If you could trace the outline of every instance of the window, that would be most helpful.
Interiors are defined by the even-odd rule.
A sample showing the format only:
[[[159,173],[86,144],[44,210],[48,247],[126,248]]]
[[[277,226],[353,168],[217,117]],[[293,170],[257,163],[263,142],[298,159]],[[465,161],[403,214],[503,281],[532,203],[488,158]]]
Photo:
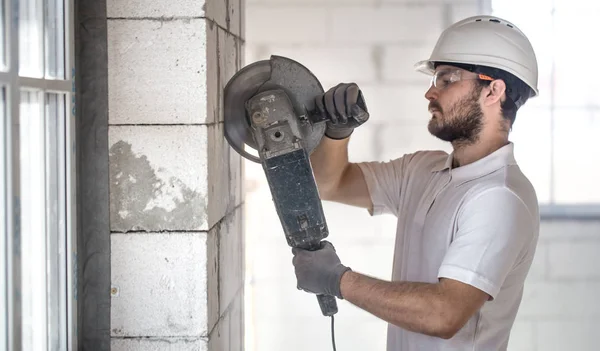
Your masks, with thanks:
[[[595,21],[600,11],[600,3],[593,1],[567,0],[542,1],[492,0],[493,14],[513,22],[528,36],[535,50],[539,68],[539,85],[540,95],[523,106],[518,115],[511,138],[518,146],[515,150],[515,156],[524,172],[534,184],[540,201],[542,216],[549,218],[564,217],[600,217],[600,187],[596,183],[600,153],[600,141],[596,139],[600,132],[600,104],[596,97],[597,86],[594,79],[584,72],[582,62],[591,57],[596,57],[600,50],[596,45],[582,45],[582,40],[589,40],[585,34],[597,32]]]
[[[30,350],[35,351],[77,349],[75,329],[76,317],[76,263],[74,143],[75,120],[73,54],[73,0],[2,0],[0,12],[0,113],[2,120],[0,127],[0,202],[2,233],[0,239],[0,307],[4,312],[0,324],[0,349]],[[19,14],[12,15],[17,7]]]

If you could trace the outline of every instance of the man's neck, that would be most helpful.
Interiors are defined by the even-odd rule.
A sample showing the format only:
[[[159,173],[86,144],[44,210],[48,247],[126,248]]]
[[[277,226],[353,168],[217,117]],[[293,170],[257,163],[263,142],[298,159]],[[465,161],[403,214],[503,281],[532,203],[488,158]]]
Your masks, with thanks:
[[[503,137],[499,138],[487,139],[482,137],[473,143],[452,142],[454,151],[453,156],[453,163],[452,168],[464,166],[477,161],[487,156],[506,145],[509,143],[508,139]]]

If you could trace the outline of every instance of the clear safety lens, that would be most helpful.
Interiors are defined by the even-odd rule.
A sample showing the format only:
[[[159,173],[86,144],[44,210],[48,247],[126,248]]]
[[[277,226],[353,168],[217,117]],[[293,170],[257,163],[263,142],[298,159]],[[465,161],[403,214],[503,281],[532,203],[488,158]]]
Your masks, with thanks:
[[[439,89],[445,89],[448,85],[461,80],[477,79],[482,80],[491,81],[495,79],[491,77],[483,74],[478,74],[471,77],[463,77],[463,71],[459,69],[448,69],[434,72],[432,77],[431,84],[432,85]]]
[[[455,70],[441,70],[435,72],[432,78],[431,84],[439,89],[443,89],[450,84],[455,82],[461,80],[461,71],[457,69]]]

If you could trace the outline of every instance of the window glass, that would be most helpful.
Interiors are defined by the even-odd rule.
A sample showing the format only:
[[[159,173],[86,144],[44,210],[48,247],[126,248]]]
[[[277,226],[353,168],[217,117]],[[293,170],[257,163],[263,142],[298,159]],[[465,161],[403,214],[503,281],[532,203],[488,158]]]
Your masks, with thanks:
[[[38,78],[43,78],[43,4],[41,0],[19,0],[19,76]]]
[[[554,158],[555,192],[556,202],[560,204],[600,204],[600,188],[598,184],[598,176],[600,172],[600,140],[598,136],[600,132],[600,110],[588,108],[560,108],[555,111],[555,143]]]
[[[65,75],[65,34],[64,11],[64,0],[48,0],[47,4],[46,19],[46,77],[50,79],[64,79]]]
[[[45,160],[44,145],[45,141],[44,124],[42,105],[42,95],[40,91],[24,90],[21,92],[20,113],[20,121],[21,190],[21,236],[22,316],[22,341],[23,349],[32,351],[46,350],[47,292],[47,246],[45,212]]]
[[[7,70],[6,49],[7,42],[6,35],[6,16],[5,12],[6,0],[0,0],[0,68],[3,72]]]

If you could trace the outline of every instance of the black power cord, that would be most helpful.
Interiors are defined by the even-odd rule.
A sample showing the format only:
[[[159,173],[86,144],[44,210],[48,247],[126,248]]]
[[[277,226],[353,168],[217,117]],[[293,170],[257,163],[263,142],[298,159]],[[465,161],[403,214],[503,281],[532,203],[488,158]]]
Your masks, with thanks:
[[[332,339],[333,351],[336,351],[335,335],[334,324],[334,317],[335,316],[331,315],[331,331]]]

